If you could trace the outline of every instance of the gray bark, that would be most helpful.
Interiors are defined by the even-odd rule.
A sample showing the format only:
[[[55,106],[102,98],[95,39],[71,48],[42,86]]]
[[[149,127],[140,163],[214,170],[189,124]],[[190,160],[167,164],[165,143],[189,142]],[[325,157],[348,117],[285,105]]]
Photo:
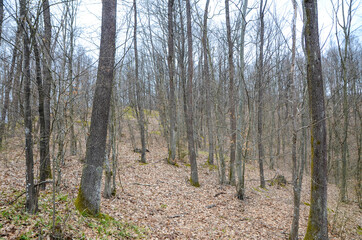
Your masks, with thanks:
[[[170,128],[169,151],[168,162],[171,164],[175,164],[176,150],[176,111],[177,113],[176,104],[175,90],[174,75],[175,68],[174,63],[174,47],[173,14],[174,0],[169,0],[168,3],[168,57],[169,79],[170,90],[169,94],[170,102],[169,108]]]
[[[142,163],[146,163],[146,141],[145,136],[146,138],[145,129],[145,120],[143,106],[143,100],[141,90],[139,75],[139,62],[138,58],[137,39],[137,9],[136,0],[133,1],[134,15],[134,45],[135,67],[135,74],[136,96],[136,113],[139,126],[140,130],[141,140],[141,161]]]
[[[26,211],[31,214],[36,213],[38,208],[38,201],[36,189],[34,183],[34,173],[33,148],[32,125],[31,98],[31,91],[30,58],[30,40],[28,34],[28,29],[29,29],[26,18],[27,18],[27,5],[26,0],[20,0],[20,23],[23,29],[23,50],[24,60],[23,69],[24,91],[24,114],[25,136],[25,145],[26,167]]]
[[[1,45],[2,29],[3,22],[4,16],[4,7],[3,0],[0,0],[0,45]]]
[[[239,84],[239,104],[238,125],[237,144],[236,167],[237,176],[238,180],[236,186],[237,195],[238,199],[243,200],[245,197],[245,177],[244,173],[245,169],[245,159],[242,159],[242,150],[243,152],[242,144],[243,144],[242,140],[243,118],[243,82],[245,77],[244,70],[245,72],[244,52],[245,40],[246,20],[246,16],[247,10],[248,0],[243,0],[242,17],[241,33],[240,48],[240,54],[241,74]]]
[[[191,185],[196,186],[196,187],[200,186],[198,178],[198,174],[196,157],[195,148],[194,136],[193,119],[193,90],[192,92],[193,84],[193,50],[192,43],[191,15],[191,11],[190,0],[186,0],[187,27],[188,56],[187,87],[187,97],[186,118],[187,136],[188,140],[188,144],[189,156],[191,168],[191,176],[190,181]]]
[[[230,123],[230,158],[229,177],[229,181],[231,185],[235,185],[235,161],[236,139],[236,125],[235,104],[234,81],[234,74],[233,51],[233,44],[231,36],[231,31],[229,11],[229,0],[225,0],[226,22],[227,33],[228,51],[229,74],[229,101],[230,109],[229,107]]]
[[[296,62],[296,31],[297,9],[297,4],[296,0],[292,0],[293,10],[292,33],[292,60],[290,73],[291,77],[291,84],[292,112],[291,110],[292,116],[292,164],[293,186],[294,201],[293,216],[290,237],[291,240],[298,240],[299,223],[300,209],[301,187],[303,175],[304,163],[298,163],[297,156],[297,112],[298,102],[297,95],[295,66]],[[302,162],[305,159],[301,158]]]
[[[16,60],[18,56],[18,51],[20,39],[21,29],[20,25],[19,23],[16,35],[15,44],[13,50],[10,71],[5,82],[5,94],[2,108],[1,112],[0,129],[0,150],[2,147],[3,140],[6,134],[5,133],[5,122],[7,114],[9,107],[10,97],[10,93],[12,89],[12,83],[13,81],[16,62]],[[14,94],[14,91],[12,91],[15,96],[17,93]]]
[[[304,239],[328,239],[327,203],[327,155],[325,112],[324,95],[324,88],[322,74],[321,58],[319,42],[317,0],[304,0],[304,6],[305,16],[304,20],[305,36],[305,42],[307,66],[307,75],[309,102],[311,129],[311,200],[307,231]]]
[[[51,53],[51,45],[52,31],[49,1],[47,0],[43,0],[43,8],[44,30],[43,42],[44,48],[43,69],[43,83],[44,105],[44,115],[45,131],[44,135],[45,153],[44,162],[42,165],[41,174],[40,172],[41,177],[40,181],[44,181],[47,178],[51,178],[51,170],[49,145],[50,137],[51,129],[50,131],[51,126],[50,117],[50,95],[52,79],[51,72],[51,64],[52,60]]]
[[[258,135],[257,133],[258,151],[259,166],[260,176],[260,187],[265,189],[265,184],[263,164],[264,160],[264,150],[262,141],[263,121],[263,94],[264,72],[263,66],[264,60],[264,56],[263,52],[264,44],[264,17],[265,7],[268,1],[266,0],[264,5],[262,0],[260,2],[260,39],[259,51],[258,68],[259,74],[258,72],[257,86],[258,90],[257,101],[258,105],[257,118],[257,127]]]
[[[86,154],[86,162],[83,168],[80,186],[78,196],[76,200],[76,206],[79,211],[85,211],[93,215],[97,215],[100,211],[101,189],[101,184],[104,158],[106,143],[110,104],[111,97],[115,57],[116,22],[116,14],[117,0],[102,1],[102,20],[101,35],[100,52],[96,86],[91,119],[90,134],[87,141]]]

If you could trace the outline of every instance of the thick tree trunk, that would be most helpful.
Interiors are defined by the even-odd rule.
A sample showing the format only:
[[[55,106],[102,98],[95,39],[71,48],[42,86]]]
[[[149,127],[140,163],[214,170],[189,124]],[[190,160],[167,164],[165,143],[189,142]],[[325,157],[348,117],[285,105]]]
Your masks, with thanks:
[[[321,58],[319,42],[317,0],[304,0],[305,17],[304,21],[305,33],[305,42],[306,50],[308,90],[311,128],[311,188],[311,200],[307,231],[304,239],[328,239],[327,203],[327,162],[326,153],[327,149],[326,142],[326,129],[325,116],[324,93],[324,88],[322,74]]]
[[[82,212],[85,211],[93,215],[97,215],[100,211],[101,189],[101,184],[106,143],[110,104],[113,78],[115,55],[116,23],[116,14],[117,0],[102,1],[102,20],[101,37],[100,52],[96,86],[91,119],[90,134],[87,141],[86,158],[86,163],[83,168],[80,186],[78,196],[75,203],[78,210]]]
[[[192,44],[193,44],[192,40],[191,17],[191,11],[190,0],[186,0],[187,25],[188,52],[188,66],[187,97],[186,121],[187,132],[188,144],[189,156],[191,168],[191,176],[190,181],[191,185],[196,186],[196,187],[200,186],[198,178],[198,174],[196,157],[194,137],[193,118],[193,90],[192,92],[193,86],[193,49]]]
[[[226,21],[227,35],[228,48],[229,78],[229,101],[230,109],[229,107],[230,123],[230,160],[229,177],[229,181],[231,185],[235,185],[235,161],[236,139],[236,125],[235,104],[234,81],[234,74],[233,51],[233,44],[231,36],[231,31],[229,11],[229,0],[225,0]]]

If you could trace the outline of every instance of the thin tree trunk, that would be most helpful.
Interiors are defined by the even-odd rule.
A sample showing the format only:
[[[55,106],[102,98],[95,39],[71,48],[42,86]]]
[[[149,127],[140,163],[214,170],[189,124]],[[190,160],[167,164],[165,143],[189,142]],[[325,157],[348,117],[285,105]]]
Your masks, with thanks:
[[[321,240],[328,239],[327,203],[327,167],[326,150],[327,152],[326,139],[325,108],[324,101],[324,88],[322,76],[321,56],[319,43],[318,20],[317,0],[304,0],[305,19],[304,19],[307,68],[307,75],[310,113],[311,131],[311,200],[307,231],[304,239],[317,239]]]
[[[174,73],[175,69],[174,64],[174,47],[173,14],[174,0],[169,0],[168,3],[168,56],[167,61],[168,59],[169,74],[170,94],[169,98],[170,98],[169,112],[170,122],[170,129],[169,150],[168,163],[175,164],[176,152],[176,112],[177,114],[176,104],[175,92]]]
[[[229,0],[225,0],[226,22],[227,33],[228,51],[229,73],[229,101],[230,106],[229,110],[230,118],[230,160],[229,177],[229,181],[231,185],[235,185],[235,161],[236,139],[236,125],[235,104],[234,81],[234,74],[233,51],[233,45],[231,35],[231,31],[229,11]]]
[[[74,43],[74,33],[75,15],[76,11],[74,6],[74,2],[71,2],[66,4],[68,8],[70,3],[71,5],[71,10],[68,9],[69,16],[70,20],[69,43],[69,47],[68,68],[68,80],[70,81],[69,94],[70,99],[69,106],[70,128],[70,152],[73,157],[77,154],[77,138],[75,134],[74,122],[74,88],[73,67]]]
[[[141,141],[142,148],[141,151],[141,161],[142,163],[146,163],[146,149],[145,128],[145,120],[143,106],[143,99],[141,96],[141,89],[139,75],[138,51],[137,46],[137,9],[136,0],[133,1],[134,15],[134,43],[135,65],[135,73],[136,95],[136,113],[140,129]]]
[[[46,150],[43,169],[45,172],[41,175],[46,178],[51,178],[52,175],[51,172],[50,155],[49,146],[51,130],[50,107],[50,94],[52,81],[51,68],[52,57],[51,56],[51,42],[52,34],[51,27],[52,29],[50,11],[49,0],[43,0],[43,8],[44,30],[43,43],[45,50],[44,49],[43,68],[43,76],[44,80],[43,82],[44,104],[44,110],[45,132],[44,136],[45,150]],[[40,181],[44,181],[41,178]]]
[[[1,45],[2,29],[3,22],[4,16],[4,7],[3,0],[0,0],[0,45]]]
[[[240,55],[241,73],[239,84],[239,108],[238,121],[237,148],[236,165],[236,169],[238,180],[236,186],[237,195],[238,199],[243,200],[245,197],[245,177],[244,173],[245,165],[245,160],[246,159],[242,160],[242,153],[243,149],[242,144],[243,144],[242,140],[243,118],[243,84],[245,76],[244,71],[245,71],[244,52],[245,41],[246,21],[246,15],[248,0],[243,0],[242,17],[241,35],[240,46]],[[248,139],[244,140],[248,142]]]
[[[45,168],[46,167],[46,163],[45,163],[48,152],[47,149],[47,145],[46,141],[47,141],[46,135],[44,113],[44,98],[43,83],[41,71],[40,55],[35,33],[33,29],[32,32],[32,42],[34,51],[36,71],[36,80],[38,91],[38,96],[39,94],[38,101],[39,99],[38,108],[40,128],[40,150],[39,148],[40,156],[40,176],[39,178],[41,182],[45,181],[47,178],[46,174],[47,172]],[[40,184],[40,189],[44,190],[46,186],[46,184]]]
[[[259,71],[257,83],[258,93],[258,97],[257,101],[258,103],[257,120],[258,118],[257,124],[257,128],[258,132],[257,136],[259,161],[260,181],[260,187],[265,189],[265,184],[263,164],[264,158],[264,152],[262,139],[263,121],[263,94],[264,72],[263,66],[264,58],[263,52],[264,44],[264,13],[267,0],[264,5],[262,0],[260,2],[260,40],[258,66],[259,66],[258,71]]]
[[[93,215],[98,215],[100,211],[101,191],[101,184],[104,158],[107,134],[107,129],[109,117],[110,102],[112,89],[115,55],[116,23],[116,14],[117,0],[102,1],[102,20],[101,37],[100,52],[96,86],[93,104],[90,131],[87,143],[86,156],[86,163],[83,168],[79,192],[75,204],[78,210],[82,212],[85,211]]]
[[[186,121],[187,132],[188,144],[189,156],[191,168],[191,176],[190,181],[191,185],[196,186],[196,187],[200,186],[198,178],[198,174],[196,157],[195,148],[194,136],[193,119],[193,90],[192,92],[193,86],[193,49],[192,45],[193,43],[192,39],[191,18],[191,11],[190,0],[186,0],[187,25],[188,52],[188,70],[187,93],[187,98]]]
[[[292,0],[293,8],[292,35],[292,60],[290,73],[291,75],[291,85],[292,107],[292,160],[293,188],[294,200],[293,217],[290,236],[290,240],[298,240],[299,223],[300,209],[301,187],[303,170],[304,166],[303,162],[298,165],[297,154],[297,110],[298,104],[297,95],[295,66],[296,60],[296,31],[297,9],[297,4],[296,0]]]
[[[15,45],[14,45],[10,71],[6,81],[5,82],[5,93],[3,106],[1,111],[0,132],[0,150],[2,147],[3,139],[5,136],[5,122],[9,106],[10,98],[10,93],[12,89],[12,84],[14,76],[14,72],[16,61],[18,55],[18,51],[20,39],[21,29],[20,25],[18,25],[17,33],[16,34]],[[13,91],[12,90],[14,96],[18,93],[14,93],[14,89]],[[0,4],[2,4],[1,0]],[[9,118],[8,121],[10,123]]]
[[[32,123],[31,102],[31,95],[30,54],[28,30],[27,21],[27,6],[26,0],[20,0],[20,10],[21,22],[23,29],[23,48],[24,62],[23,66],[24,92],[24,114],[25,136],[25,144],[26,166],[26,211],[31,214],[36,213],[38,208],[38,203],[37,192],[34,183],[34,174],[33,167],[34,169],[33,152]]]
[[[203,72],[205,80],[206,92],[206,102],[207,120],[208,138],[209,150],[208,163],[212,165],[214,164],[214,143],[212,115],[211,93],[211,88],[212,90],[209,72],[208,48],[207,25],[208,15],[208,11],[210,0],[207,0],[204,12],[203,35],[202,40],[204,59],[204,68]]]

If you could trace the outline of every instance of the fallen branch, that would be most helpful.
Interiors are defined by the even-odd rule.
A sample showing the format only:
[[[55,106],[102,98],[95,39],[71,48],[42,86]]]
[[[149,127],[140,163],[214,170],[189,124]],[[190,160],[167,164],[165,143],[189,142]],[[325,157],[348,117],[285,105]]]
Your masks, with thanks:
[[[175,218],[184,217],[182,216],[186,215],[186,213],[181,213],[183,214],[172,215],[174,216],[168,216],[168,218]]]
[[[23,192],[19,195],[13,200],[8,203],[8,205],[12,205],[13,204],[22,196],[27,192],[25,191]],[[53,181],[48,180],[50,181],[43,181],[38,183],[34,185],[34,188],[36,188],[40,185],[48,183],[52,183]]]
[[[149,187],[153,185],[149,184],[145,184],[134,182],[136,183],[132,183],[130,184],[136,185],[145,186],[149,186]]]
[[[215,193],[214,197],[218,197],[219,195],[226,194],[225,192],[220,192],[216,194]]]
[[[216,207],[216,204],[214,204],[206,206],[206,208],[210,209],[211,208]]]

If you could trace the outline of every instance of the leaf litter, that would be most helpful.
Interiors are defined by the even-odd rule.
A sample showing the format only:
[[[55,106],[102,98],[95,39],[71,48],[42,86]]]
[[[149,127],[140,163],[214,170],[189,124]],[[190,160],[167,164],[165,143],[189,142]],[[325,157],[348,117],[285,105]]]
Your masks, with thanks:
[[[147,157],[147,164],[139,164],[140,154],[134,152],[128,139],[124,138],[119,145],[118,163],[120,176],[115,197],[108,199],[102,197],[101,211],[107,218],[97,219],[83,216],[75,210],[74,203],[80,181],[82,165],[78,158],[66,155],[65,164],[62,168],[62,182],[56,200],[56,223],[61,229],[64,239],[122,239],[126,238],[165,239],[287,239],[292,221],[293,205],[293,193],[291,183],[283,187],[269,186],[265,189],[259,189],[257,162],[247,163],[246,176],[246,199],[242,202],[235,197],[235,186],[219,185],[217,169],[208,167],[205,163],[208,159],[205,154],[200,153],[198,157],[199,178],[201,186],[197,188],[189,185],[190,168],[186,160],[177,160],[177,166],[166,164],[167,148],[160,136],[152,136]],[[26,213],[24,208],[25,196],[20,197],[14,204],[8,204],[25,190],[25,160],[21,138],[11,138],[7,148],[1,152],[0,159],[4,164],[0,164],[0,239],[31,239],[41,235],[49,238],[52,234],[51,230],[52,210],[52,194],[51,183],[39,197],[39,213],[33,216]],[[360,239],[361,213],[356,203],[342,204],[338,202],[338,190],[335,185],[328,185],[329,233],[331,239]],[[300,209],[300,221],[299,238],[302,239],[306,230],[309,210],[310,186],[309,175],[304,178]],[[265,168],[265,179],[272,179],[276,172]],[[285,171],[281,173],[291,182],[291,174]]]

